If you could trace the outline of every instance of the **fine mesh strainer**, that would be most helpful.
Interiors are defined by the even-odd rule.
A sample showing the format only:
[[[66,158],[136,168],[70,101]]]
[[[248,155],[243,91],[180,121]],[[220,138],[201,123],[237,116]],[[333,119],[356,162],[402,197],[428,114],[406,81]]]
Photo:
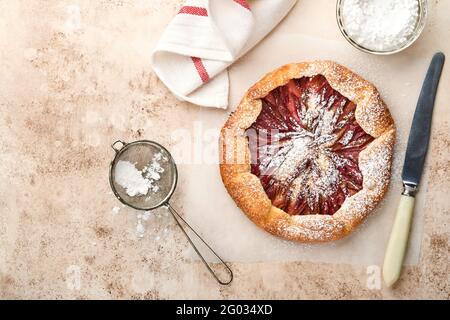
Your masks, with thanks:
[[[114,158],[110,166],[109,179],[112,190],[117,198],[124,204],[138,210],[149,211],[161,207],[165,207],[171,214],[191,245],[213,277],[222,285],[228,285],[233,279],[233,275],[232,271],[229,267],[222,259],[180,215],[170,204],[169,201],[175,190],[178,178],[177,168],[173,158],[166,148],[155,142],[147,140],[143,140],[127,143],[118,140],[111,145],[116,153]],[[133,164],[137,170],[144,172],[156,155],[159,160],[158,163],[160,166],[160,175],[157,181],[157,189],[152,189],[151,186],[146,194],[138,194],[131,196],[123,186],[117,182],[116,175],[117,164],[121,161]],[[184,223],[192,232],[195,237],[203,243],[209,252],[213,254],[220,262],[227,272],[229,278],[225,281],[220,279],[217,273],[212,269],[212,265],[207,262],[181,223]]]

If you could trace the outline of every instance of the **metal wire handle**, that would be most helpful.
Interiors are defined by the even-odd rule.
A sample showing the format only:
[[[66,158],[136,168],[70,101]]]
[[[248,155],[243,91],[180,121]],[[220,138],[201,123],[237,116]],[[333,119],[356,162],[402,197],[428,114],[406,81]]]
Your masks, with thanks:
[[[171,213],[177,224],[180,228],[197,254],[199,256],[203,263],[211,274],[216,280],[219,284],[223,285],[227,285],[231,283],[233,279],[233,273],[229,266],[222,259],[202,238],[180,215],[168,202],[166,206],[170,213]],[[191,238],[187,233],[184,227],[181,225],[180,220],[185,223],[188,228],[194,233],[196,237],[204,243],[209,250],[213,253],[216,258],[220,260],[221,264],[225,267],[228,272],[230,277],[229,280],[225,281],[220,280],[218,276],[211,267],[210,265],[204,258],[198,249],[193,242]]]

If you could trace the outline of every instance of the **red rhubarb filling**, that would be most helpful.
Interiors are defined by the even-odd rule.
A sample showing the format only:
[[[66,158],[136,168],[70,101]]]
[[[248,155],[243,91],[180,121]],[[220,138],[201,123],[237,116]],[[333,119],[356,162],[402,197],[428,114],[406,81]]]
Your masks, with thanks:
[[[259,177],[263,187],[273,205],[292,215],[323,214],[332,215],[341,207],[346,198],[350,197],[362,189],[363,177],[358,165],[359,154],[374,138],[365,132],[355,120],[355,104],[332,88],[323,75],[316,76],[290,80],[287,84],[272,90],[262,101],[262,111],[247,132],[252,161],[251,172]]]

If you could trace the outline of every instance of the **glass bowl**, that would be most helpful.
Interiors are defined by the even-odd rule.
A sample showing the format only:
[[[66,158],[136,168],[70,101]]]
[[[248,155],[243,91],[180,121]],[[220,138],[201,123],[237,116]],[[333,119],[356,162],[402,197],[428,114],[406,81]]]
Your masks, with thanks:
[[[351,45],[360,50],[364,52],[379,55],[388,55],[392,54],[397,53],[407,48],[415,42],[418,38],[424,29],[427,18],[427,7],[428,5],[427,0],[418,0],[419,13],[414,31],[408,39],[400,46],[396,48],[389,50],[380,51],[367,48],[361,45],[352,39],[346,31],[344,26],[343,17],[341,13],[342,7],[345,0],[337,0],[336,9],[336,17],[338,26],[341,32],[344,37]]]

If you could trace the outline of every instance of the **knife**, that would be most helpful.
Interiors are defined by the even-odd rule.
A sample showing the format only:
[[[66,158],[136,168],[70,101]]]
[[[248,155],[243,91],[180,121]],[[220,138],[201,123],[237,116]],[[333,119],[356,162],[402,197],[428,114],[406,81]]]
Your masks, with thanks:
[[[410,131],[406,152],[402,174],[403,190],[386,251],[383,267],[383,279],[387,286],[391,286],[399,279],[407,246],[414,207],[415,199],[423,169],[429,141],[434,104],[439,81],[446,56],[441,52],[437,52],[433,57],[427,72],[416,107]]]

